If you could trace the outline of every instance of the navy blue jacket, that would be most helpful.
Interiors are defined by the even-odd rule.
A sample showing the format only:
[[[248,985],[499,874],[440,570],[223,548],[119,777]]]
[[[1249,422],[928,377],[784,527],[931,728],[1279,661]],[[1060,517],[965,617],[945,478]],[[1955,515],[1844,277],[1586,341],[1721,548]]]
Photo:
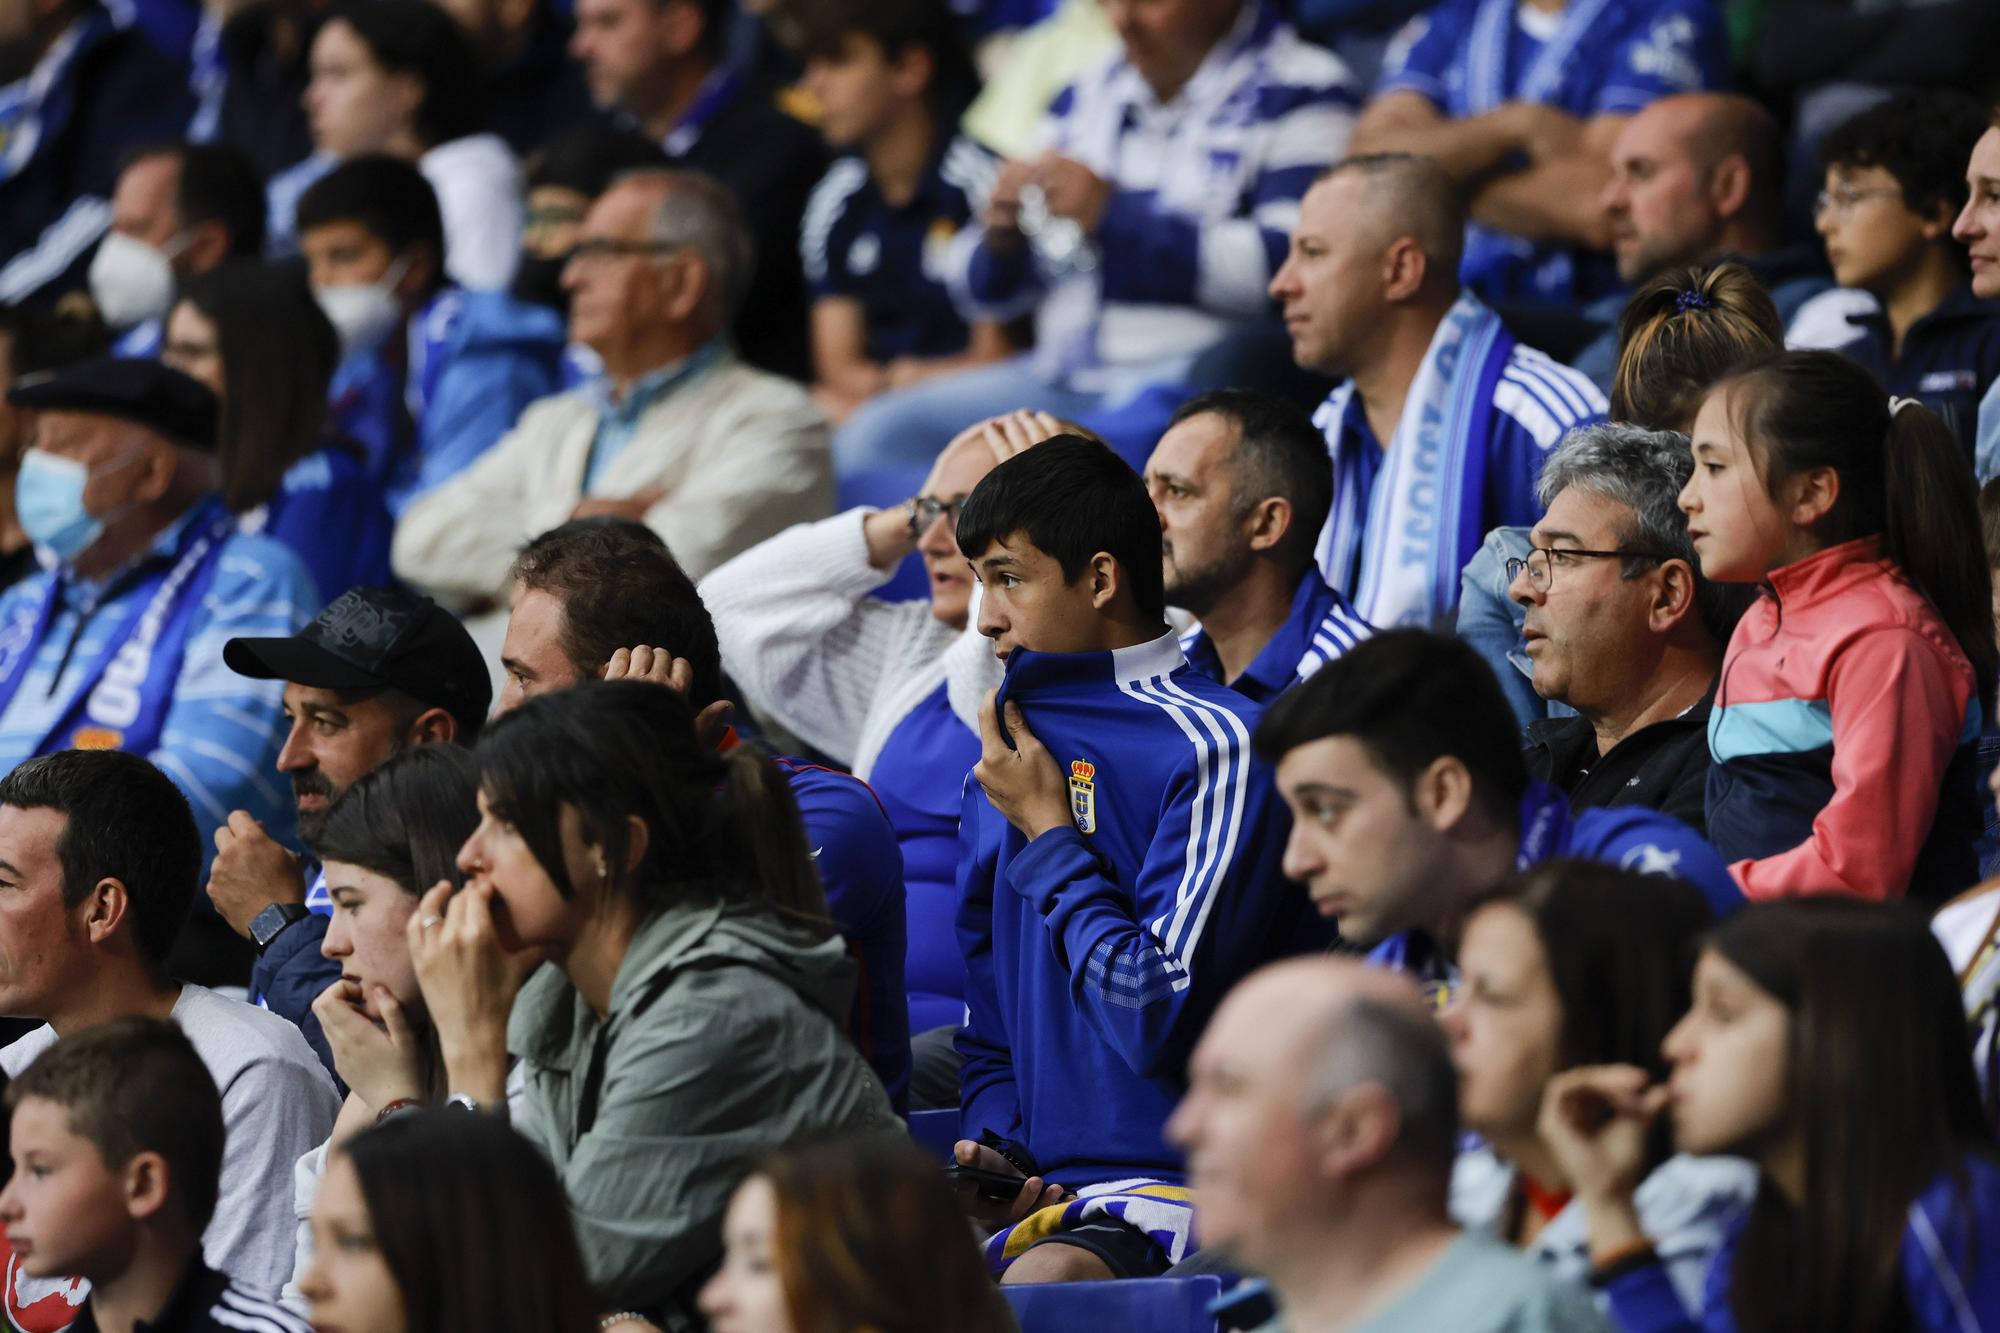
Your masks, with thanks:
[[[1974,297],[1969,284],[1951,294],[1933,310],[1915,321],[1905,335],[1901,355],[1891,359],[1891,335],[1886,315],[1879,312],[1848,316],[1857,338],[1837,349],[1870,368],[1891,395],[1914,397],[1942,417],[1964,447],[1969,461],[1974,453],[1979,403],[2000,372],[2000,302]]]
[[[1058,655],[1017,651],[1009,663],[1000,701],[1013,700],[1070,781],[1074,823],[1028,841],[991,806],[975,781],[967,780],[961,820],[959,937],[967,965],[969,1019],[956,1041],[963,1056],[961,1132],[974,1139],[987,1130],[1024,1147],[1039,1168],[1070,1187],[1138,1176],[1179,1182],[1184,1167],[1162,1138],[1163,1123],[1183,1093],[1188,1052],[1223,993],[1252,969],[1277,957],[1326,948],[1331,934],[1280,870],[1290,823],[1267,768],[1250,753],[1259,707],[1188,667],[1172,635],[1114,652]]]

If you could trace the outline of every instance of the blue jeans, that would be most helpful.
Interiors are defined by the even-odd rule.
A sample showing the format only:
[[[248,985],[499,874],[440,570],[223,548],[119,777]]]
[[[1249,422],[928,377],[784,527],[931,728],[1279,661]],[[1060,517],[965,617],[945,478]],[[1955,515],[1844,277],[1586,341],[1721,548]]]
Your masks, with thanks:
[[[1524,558],[1530,548],[1528,527],[1502,527],[1491,531],[1462,574],[1456,633],[1490,664],[1521,726],[1543,718],[1573,715],[1574,709],[1539,697],[1531,683],[1532,663],[1523,650],[1521,631],[1526,609],[1506,595],[1509,582],[1505,567],[1510,558]]]

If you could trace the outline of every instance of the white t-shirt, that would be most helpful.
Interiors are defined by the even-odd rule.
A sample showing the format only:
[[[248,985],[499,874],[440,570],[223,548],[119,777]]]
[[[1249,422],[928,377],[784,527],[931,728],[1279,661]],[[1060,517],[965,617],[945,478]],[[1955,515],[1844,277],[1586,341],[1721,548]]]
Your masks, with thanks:
[[[339,1105],[332,1080],[294,1023],[267,1011],[190,983],[184,986],[171,1013],[207,1067],[220,1092],[226,1135],[217,1208],[203,1238],[205,1262],[251,1289],[275,1294],[291,1274],[294,1217],[292,1171],[299,1156],[329,1137]],[[46,1024],[0,1050],[0,1067],[13,1079],[58,1039]]]

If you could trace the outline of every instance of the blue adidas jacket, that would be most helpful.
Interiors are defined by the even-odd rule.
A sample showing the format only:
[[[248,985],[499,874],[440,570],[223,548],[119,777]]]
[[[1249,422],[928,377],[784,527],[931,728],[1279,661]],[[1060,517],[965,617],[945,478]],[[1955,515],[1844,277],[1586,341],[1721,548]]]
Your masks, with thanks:
[[[1015,652],[999,699],[1018,702],[1030,727],[1070,776],[1074,824],[1027,842],[967,779],[961,820],[958,934],[967,964],[968,1023],[956,1040],[963,1056],[961,1132],[975,1139],[986,1129],[1024,1146],[1041,1170],[1070,1187],[1135,1176],[1180,1181],[1184,1169],[1160,1130],[1183,1091],[1187,1054],[1222,994],[1248,971],[1276,957],[1325,948],[1330,933],[1280,871],[1289,822],[1268,769],[1249,752],[1258,707],[1188,667],[1172,634],[1116,652],[1059,655]]]

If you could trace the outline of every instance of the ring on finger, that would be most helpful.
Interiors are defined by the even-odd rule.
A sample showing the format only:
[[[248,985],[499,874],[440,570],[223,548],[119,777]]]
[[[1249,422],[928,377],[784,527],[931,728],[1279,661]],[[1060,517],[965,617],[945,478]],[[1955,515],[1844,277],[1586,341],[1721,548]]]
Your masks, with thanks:
[[[420,930],[429,931],[442,923],[442,918],[437,915],[428,915],[419,922]]]

